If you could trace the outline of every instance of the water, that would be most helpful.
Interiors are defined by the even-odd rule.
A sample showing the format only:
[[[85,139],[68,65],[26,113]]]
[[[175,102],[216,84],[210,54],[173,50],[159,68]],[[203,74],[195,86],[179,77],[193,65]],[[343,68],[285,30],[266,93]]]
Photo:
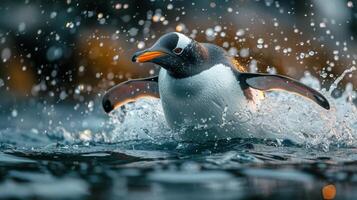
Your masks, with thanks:
[[[354,199],[357,194],[357,150],[356,146],[357,128],[357,113],[352,101],[355,97],[355,93],[348,84],[346,89],[339,98],[331,98],[332,89],[324,92],[333,105],[331,111],[326,111],[303,98],[286,93],[270,93],[256,114],[246,113],[247,123],[254,123],[263,133],[270,133],[277,138],[231,138],[199,144],[182,140],[179,132],[173,132],[166,126],[159,100],[147,99],[128,105],[122,110],[118,110],[109,116],[105,115],[100,106],[100,97],[91,103],[75,106],[63,104],[41,103],[32,100],[19,102],[16,110],[2,111],[0,123],[0,198],[12,198],[75,199],[79,198],[138,199],[282,199],[293,197],[297,199],[321,199],[323,188],[331,184],[336,188],[338,199]],[[301,81],[319,89],[320,83],[307,72]]]
[[[335,191],[337,199],[357,199],[357,136],[356,79],[356,2],[336,0],[326,3],[322,0],[302,1],[293,0],[217,1],[106,1],[26,1],[3,1],[0,7],[0,59],[0,199],[163,199],[167,200],[196,199],[312,199],[333,199]],[[322,92],[330,101],[332,107],[329,112],[301,97],[282,92],[270,93],[255,113],[247,112],[238,113],[239,118],[253,126],[251,138],[227,138],[223,140],[199,143],[186,141],[180,137],[181,133],[170,130],[166,124],[160,102],[152,99],[139,101],[113,113],[109,116],[103,112],[99,92],[127,78],[158,74],[158,68],[130,63],[130,57],[138,50],[150,47],[160,36],[169,31],[177,31],[185,34],[200,42],[209,42],[219,45],[253,72],[281,73],[297,77],[306,69],[322,77],[315,78],[307,71],[301,81]]]

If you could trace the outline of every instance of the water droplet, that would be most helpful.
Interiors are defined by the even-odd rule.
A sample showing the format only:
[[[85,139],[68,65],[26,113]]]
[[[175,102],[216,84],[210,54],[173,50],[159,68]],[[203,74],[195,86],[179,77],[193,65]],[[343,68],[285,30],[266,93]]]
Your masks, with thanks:
[[[118,3],[115,5],[115,9],[117,9],[117,10],[122,8],[122,4]]]
[[[305,53],[300,53],[300,56],[298,56],[302,59],[305,58]]]
[[[93,109],[94,105],[94,102],[93,101],[89,101],[88,106],[89,109]]]
[[[249,48],[242,48],[239,53],[240,57],[241,57],[245,58],[249,56]]]
[[[51,11],[50,18],[52,19],[56,17],[57,16],[57,12],[53,11],[52,13]]]
[[[47,51],[46,55],[48,60],[51,61],[53,61],[58,59],[62,57],[63,53],[62,48],[54,46],[51,46]]]
[[[62,100],[66,99],[68,95],[67,94],[65,90],[63,90],[62,92],[61,90],[60,96],[59,96],[61,100]]]
[[[26,24],[23,22],[21,22],[18,26],[18,31],[20,32],[24,32],[26,28]]]
[[[214,32],[212,28],[207,28],[209,29],[206,29],[205,33],[207,37],[211,37],[214,36]]]
[[[236,33],[237,36],[240,37],[244,36],[245,32],[243,29],[239,29]]]
[[[173,5],[172,4],[168,4],[167,7],[168,10],[172,10],[173,9]]]
[[[156,13],[152,18],[153,21],[155,22],[159,22],[161,15],[161,13]]]
[[[16,117],[18,116],[18,113],[16,109],[14,109],[13,111],[12,109],[11,116],[15,118]]]
[[[231,47],[228,51],[228,54],[231,56],[236,56],[237,54],[238,53],[236,48],[235,47]]]
[[[275,0],[265,0],[266,7],[267,5],[268,7],[272,5],[274,1]]]
[[[80,65],[78,70],[80,71],[78,72],[83,72],[85,68],[84,67],[82,64],[81,67]]]
[[[182,24],[178,24],[176,27],[176,31],[178,32],[182,32],[185,28],[185,25],[181,23]]]
[[[139,50],[140,49],[143,49],[145,46],[145,42],[141,41],[140,41],[137,46]]]
[[[222,46],[225,48],[228,48],[229,47],[229,43],[228,42],[224,42]]]
[[[272,67],[268,66],[267,71],[269,74],[276,74],[277,72],[277,71],[275,67]]]
[[[115,55],[114,57],[113,55],[113,61],[117,61],[119,59],[119,55]]]
[[[214,27],[214,31],[217,32],[218,32],[222,31],[222,27],[218,25]]]
[[[348,1],[347,4],[348,7],[351,8],[353,7],[353,2],[352,1]]]
[[[11,55],[11,50],[8,48],[4,48],[1,53],[1,58],[3,62],[5,62],[10,59]]]
[[[70,29],[74,28],[74,23],[72,22],[67,22],[66,24],[66,28],[72,28]]]
[[[128,31],[131,37],[132,36],[136,36],[139,30],[140,29],[138,29],[134,27],[130,29],[128,30],[130,31]]]

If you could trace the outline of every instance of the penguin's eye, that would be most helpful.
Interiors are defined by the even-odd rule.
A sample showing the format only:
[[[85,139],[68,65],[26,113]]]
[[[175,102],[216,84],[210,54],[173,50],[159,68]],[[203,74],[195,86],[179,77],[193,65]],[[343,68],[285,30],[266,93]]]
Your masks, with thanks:
[[[173,52],[178,55],[182,53],[183,51],[183,49],[179,47],[178,47],[174,49],[173,48]]]

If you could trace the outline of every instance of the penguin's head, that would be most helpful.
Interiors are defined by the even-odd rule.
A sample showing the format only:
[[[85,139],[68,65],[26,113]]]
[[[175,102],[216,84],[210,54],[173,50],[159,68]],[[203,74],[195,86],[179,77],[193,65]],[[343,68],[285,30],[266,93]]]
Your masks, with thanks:
[[[195,74],[198,69],[199,71],[199,66],[203,64],[207,58],[207,50],[199,43],[183,34],[175,32],[171,32],[161,36],[153,46],[145,50],[137,52],[133,55],[132,60],[134,62],[141,62],[139,63],[150,62],[159,65],[164,68],[172,75],[176,77],[186,77]]]

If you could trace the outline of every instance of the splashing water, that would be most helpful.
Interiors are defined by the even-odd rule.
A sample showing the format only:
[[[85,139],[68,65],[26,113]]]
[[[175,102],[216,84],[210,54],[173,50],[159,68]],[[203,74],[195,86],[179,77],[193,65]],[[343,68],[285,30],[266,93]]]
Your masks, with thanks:
[[[353,67],[344,72],[335,81],[328,91],[321,90],[319,80],[307,72],[301,81],[307,85],[321,91],[329,100],[332,108],[328,111],[320,107],[314,103],[302,97],[285,92],[268,92],[265,99],[259,107],[257,112],[251,113],[241,113],[253,127],[259,127],[250,135],[261,137],[267,136],[279,140],[287,139],[303,144],[308,147],[313,147],[325,150],[329,149],[330,145],[339,146],[355,146],[357,137],[357,110],[352,101],[356,96],[351,84],[347,84],[345,92],[338,98],[332,98],[331,93],[345,76],[357,69]],[[160,100],[146,99],[142,99],[132,104],[126,105],[125,110],[119,110],[113,113],[108,124],[112,128],[109,132],[112,141],[147,140],[158,143],[171,140],[181,141],[179,133],[173,131],[167,126],[161,105]]]
[[[332,85],[331,85],[329,89],[329,93],[331,94],[333,90],[337,88],[337,86],[343,79],[346,75],[346,74],[351,73],[357,69],[356,67],[352,66],[351,68],[347,69],[337,78],[336,79]]]
[[[175,132],[171,131],[169,127],[167,126],[161,104],[158,100],[154,99],[141,99],[134,103],[125,105],[125,110],[118,110],[112,113],[109,123],[113,128],[112,132],[114,141],[120,141],[133,140],[148,139],[154,141],[161,141],[161,139],[168,140],[175,136]]]

